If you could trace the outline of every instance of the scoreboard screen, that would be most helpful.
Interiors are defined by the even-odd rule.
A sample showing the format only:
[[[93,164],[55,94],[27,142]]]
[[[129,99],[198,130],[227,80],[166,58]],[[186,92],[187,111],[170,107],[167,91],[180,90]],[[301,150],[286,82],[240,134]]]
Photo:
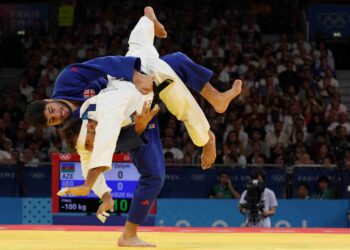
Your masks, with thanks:
[[[101,200],[92,190],[88,196],[76,196],[70,195],[63,197],[58,197],[56,194],[61,188],[82,185],[84,182],[79,156],[72,154],[54,154],[52,158],[53,162],[53,169],[52,173],[53,177],[52,189],[53,213],[63,212],[66,213],[78,212],[83,213],[95,213],[101,203]],[[139,174],[135,166],[131,161],[129,155],[125,154],[115,154],[113,160],[112,169],[104,173],[104,175],[107,185],[112,189],[111,194],[115,202],[115,205],[114,209],[117,214],[123,213],[127,213],[129,210],[134,191],[137,185],[139,177]]]

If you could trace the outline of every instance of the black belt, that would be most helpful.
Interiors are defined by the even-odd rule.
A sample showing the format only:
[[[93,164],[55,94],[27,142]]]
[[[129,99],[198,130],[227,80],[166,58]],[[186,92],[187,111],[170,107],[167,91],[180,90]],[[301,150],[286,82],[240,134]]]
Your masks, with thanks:
[[[157,86],[153,81],[153,89],[154,95],[153,100],[151,105],[151,109],[153,109],[154,106],[159,103],[160,98],[159,95],[161,91],[162,91],[172,83],[173,83],[173,80],[171,79],[167,79]]]

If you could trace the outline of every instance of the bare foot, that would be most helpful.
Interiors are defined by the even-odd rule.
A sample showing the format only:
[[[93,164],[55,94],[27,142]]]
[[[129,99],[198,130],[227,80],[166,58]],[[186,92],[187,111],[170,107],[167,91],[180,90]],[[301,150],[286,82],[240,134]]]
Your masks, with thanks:
[[[215,136],[212,131],[209,131],[209,140],[207,144],[205,146],[204,144],[203,151],[201,157],[201,165],[202,169],[206,169],[210,168],[215,161],[216,157],[216,140]]]
[[[214,108],[217,113],[224,113],[226,110],[231,101],[241,93],[242,85],[242,81],[240,80],[235,80],[233,84],[231,89],[226,91],[227,92],[220,93],[217,99],[213,105]]]
[[[120,247],[156,247],[156,245],[151,243],[148,243],[140,239],[135,235],[136,236],[133,236],[126,238],[122,235],[118,240],[117,245]]]
[[[144,8],[144,15],[154,22],[154,24],[155,36],[159,38],[165,38],[167,37],[167,33],[164,26],[159,22],[156,16],[152,7],[148,6]]]

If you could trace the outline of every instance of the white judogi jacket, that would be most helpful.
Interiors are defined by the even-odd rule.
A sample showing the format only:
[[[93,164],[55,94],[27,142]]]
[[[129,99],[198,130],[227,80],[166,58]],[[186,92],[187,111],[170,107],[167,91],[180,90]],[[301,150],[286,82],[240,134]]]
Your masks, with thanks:
[[[153,98],[153,93],[145,96],[138,91],[133,83],[124,81],[114,80],[110,80],[107,88],[103,90],[97,95],[84,102],[80,111],[80,116],[83,115],[90,105],[96,105],[96,110],[87,112],[86,118],[94,120],[98,122],[96,129],[93,151],[92,152],[85,149],[85,141],[87,133],[87,119],[84,119],[82,125],[77,141],[76,148],[81,160],[82,172],[85,179],[89,170],[98,167],[108,167],[110,170],[112,166],[112,160],[118,138],[122,127],[128,126],[133,124],[132,115],[136,112],[140,113],[145,101],[150,102]],[[100,197],[106,192],[112,191],[106,184],[104,176],[100,175],[92,190]]]

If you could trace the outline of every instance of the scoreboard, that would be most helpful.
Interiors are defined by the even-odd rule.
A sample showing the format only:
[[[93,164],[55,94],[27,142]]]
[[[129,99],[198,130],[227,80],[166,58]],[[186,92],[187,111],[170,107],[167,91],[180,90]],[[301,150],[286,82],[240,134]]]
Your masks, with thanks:
[[[53,154],[52,159],[52,213],[95,213],[102,201],[91,191],[88,196],[77,196],[69,195],[64,197],[60,197],[56,194],[61,188],[82,185],[84,181],[81,168],[79,155],[73,154]],[[111,194],[115,203],[114,208],[116,214],[127,213],[129,210],[134,191],[137,185],[139,177],[139,174],[135,166],[132,162],[128,154],[115,154],[113,157],[112,169],[104,173],[107,185],[112,189]]]

